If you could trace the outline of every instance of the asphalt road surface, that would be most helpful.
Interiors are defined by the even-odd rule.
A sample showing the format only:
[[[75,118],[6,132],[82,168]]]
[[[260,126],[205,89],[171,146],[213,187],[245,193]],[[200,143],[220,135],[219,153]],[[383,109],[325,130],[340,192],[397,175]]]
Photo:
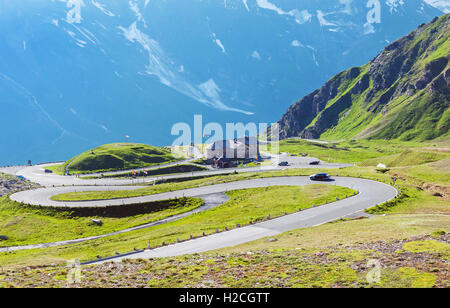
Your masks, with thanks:
[[[145,259],[152,258],[177,256],[187,254],[199,253],[234,246],[263,238],[277,235],[287,231],[323,224],[331,221],[351,215],[376,205],[390,200],[396,197],[398,193],[396,189],[388,185],[381,183],[364,179],[342,178],[336,178],[335,185],[350,187],[360,192],[358,195],[329,204],[309,209],[260,223],[192,240],[141,252],[125,257],[119,257],[111,260],[119,261],[125,258],[141,258]],[[268,185],[303,185],[311,183],[300,177],[293,177],[291,178],[273,178],[263,182]],[[253,184],[264,184],[259,180],[254,180]],[[254,185],[243,185],[247,188]],[[106,261],[99,261],[93,263],[100,263]]]
[[[101,186],[130,185],[146,183],[151,183],[156,179],[164,179],[183,178],[195,176],[203,176],[229,174],[236,170],[240,173],[247,172],[264,172],[276,170],[292,169],[309,168],[313,169],[322,168],[342,168],[352,166],[348,164],[330,163],[322,163],[319,165],[309,165],[310,161],[319,160],[314,158],[308,157],[304,158],[300,157],[296,157],[280,156],[279,159],[289,161],[290,165],[283,167],[275,165],[256,167],[229,169],[220,169],[192,172],[182,174],[178,174],[131,179],[116,179],[112,178],[100,179],[85,179],[75,176],[63,176],[52,173],[45,173],[45,168],[59,163],[46,164],[24,167],[15,174],[25,178],[33,182],[47,187],[60,186],[87,186],[94,185]],[[118,171],[110,174],[120,174],[128,171]],[[179,162],[176,164],[183,164],[191,161]],[[150,170],[148,167],[146,170]]]
[[[262,238],[276,235],[289,230],[317,225],[354,214],[368,208],[395,198],[397,194],[397,190],[389,185],[365,179],[342,177],[336,177],[334,181],[320,183],[331,185],[335,185],[352,188],[360,193],[354,196],[340,201],[330,200],[330,204],[313,208],[265,222],[218,234],[144,252],[130,256],[126,258],[146,258],[172,256],[202,252],[236,245]],[[227,201],[223,196],[226,191],[254,188],[276,186],[301,186],[315,184],[307,177],[279,177],[277,178],[267,178],[239,181],[177,191],[134,198],[83,202],[69,202],[70,207],[81,207],[104,206],[139,203],[157,201],[183,197],[204,197],[209,194],[209,202],[215,206]],[[49,200],[56,193],[69,192],[74,190],[81,191],[104,190],[108,187],[57,187],[55,188],[46,188],[14,194],[11,198],[16,201],[45,206],[66,206],[67,203]],[[12,250],[40,248],[71,244],[107,236],[115,234],[108,234],[97,237],[52,243],[8,248]],[[122,233],[153,226],[153,224],[122,231]],[[138,187],[122,187],[112,186],[111,190],[136,188]],[[191,212],[175,218],[180,219],[193,213]],[[160,223],[172,222],[175,219],[170,219]]]
[[[398,192],[394,187],[382,183],[364,179],[344,177],[336,177],[333,181],[320,183],[330,185],[335,185],[352,188],[360,193],[344,200],[338,200],[326,205],[313,208],[260,223],[180,243],[138,253],[125,258],[146,258],[175,256],[203,252],[237,245],[262,238],[276,235],[286,231],[318,225],[363,211],[368,208],[388,201],[396,197]],[[45,174],[44,169],[49,165],[38,165],[17,170],[17,174],[46,187],[40,189],[25,191],[14,194],[9,198],[15,201],[27,204],[44,206],[99,207],[144,203],[184,197],[204,197],[209,195],[209,202],[215,206],[219,205],[227,200],[222,195],[228,191],[273,186],[300,186],[314,184],[307,176],[267,178],[239,181],[139,197],[122,199],[75,202],[60,202],[51,200],[51,197],[57,194],[78,191],[97,191],[130,190],[143,188],[138,186],[123,186],[145,182],[151,182],[157,177],[135,180],[123,179],[119,180],[114,179],[85,180],[72,176],[61,176],[54,174]],[[300,157],[290,161],[291,166],[286,167],[272,166],[235,169],[239,172],[264,172],[274,170],[306,168],[340,168],[350,166],[346,164],[322,164],[318,166],[310,166],[308,162],[311,158],[304,159]],[[212,170],[183,174],[171,175],[157,178],[179,178],[197,176],[227,174],[235,170]],[[27,249],[69,244],[87,240],[96,239],[94,238],[82,239],[53,243],[23,246]],[[176,218],[180,219],[193,213],[187,213],[182,217],[171,218],[158,223],[166,223]],[[130,233],[133,229],[119,231]],[[140,228],[153,226],[149,224]],[[280,161],[285,157],[279,156]],[[100,237],[113,235],[107,234]],[[113,260],[123,259],[119,257]],[[14,246],[9,249],[14,250]]]

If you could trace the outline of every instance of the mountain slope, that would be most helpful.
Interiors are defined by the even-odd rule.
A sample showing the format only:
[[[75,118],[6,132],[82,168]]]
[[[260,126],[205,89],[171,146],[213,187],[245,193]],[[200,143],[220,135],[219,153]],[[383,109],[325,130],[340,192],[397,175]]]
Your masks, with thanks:
[[[300,1],[296,0],[193,0],[189,1],[171,0],[22,0],[18,1],[0,1],[0,120],[3,130],[0,136],[0,164],[24,163],[30,158],[33,162],[68,159],[84,148],[90,148],[103,144],[124,141],[124,135],[131,135],[131,141],[157,145],[170,145],[176,137],[170,135],[172,125],[178,122],[192,122],[193,114],[202,114],[205,122],[273,122],[297,98],[320,86],[331,76],[349,67],[364,64],[380,52],[387,42],[391,42],[442,12],[420,0],[359,1],[317,0]]]
[[[386,47],[384,51],[364,66],[352,68],[337,75],[331,79],[321,88],[306,96],[290,107],[279,122],[282,138],[297,136],[310,139],[323,138],[327,139],[360,138],[414,140],[423,141],[449,135],[450,117],[450,92],[449,88],[450,78],[450,13],[440,18],[436,18],[430,23],[420,25],[418,29]]]
[[[110,170],[128,170],[146,167],[173,162],[177,160],[171,153],[170,149],[160,148],[144,144],[122,143],[103,145],[94,149],[85,152],[67,161],[63,166],[63,170],[68,171],[73,174],[80,173],[87,173],[102,172]]]

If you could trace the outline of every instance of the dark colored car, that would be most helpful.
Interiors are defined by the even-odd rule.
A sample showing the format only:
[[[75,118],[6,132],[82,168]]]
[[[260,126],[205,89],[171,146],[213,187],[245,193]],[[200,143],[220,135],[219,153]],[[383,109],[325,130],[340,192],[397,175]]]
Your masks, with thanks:
[[[53,171],[48,169],[45,169],[44,172],[47,173],[53,173]]]
[[[280,166],[287,166],[290,164],[286,161],[282,161],[284,162],[281,162],[277,165]]]
[[[311,175],[310,178],[311,180],[316,181],[330,181],[331,179],[330,175],[329,175],[325,173],[318,173],[320,174]]]
[[[320,161],[313,161],[308,164],[310,165],[319,165],[320,163]]]

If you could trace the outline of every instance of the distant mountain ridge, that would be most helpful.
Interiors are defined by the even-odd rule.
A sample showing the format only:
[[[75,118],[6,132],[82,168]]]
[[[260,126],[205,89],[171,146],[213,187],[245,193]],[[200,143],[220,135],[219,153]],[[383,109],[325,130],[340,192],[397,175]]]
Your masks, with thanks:
[[[297,136],[310,139],[372,138],[376,139],[429,140],[449,137],[450,119],[450,13],[440,18],[435,18],[430,24],[423,24],[406,36],[390,44],[376,57],[366,65],[352,68],[337,75],[331,79],[321,88],[304,97],[290,107],[278,123],[282,138]]]
[[[126,141],[125,135],[131,136],[130,141],[162,146],[171,144],[176,137],[171,136],[172,125],[178,122],[192,123],[194,114],[202,114],[204,122],[274,123],[296,99],[321,86],[328,78],[349,67],[362,65],[375,56],[389,43],[443,12],[421,0],[148,0],[22,0],[17,1],[0,1],[0,120],[2,127],[0,138],[0,165],[22,163],[30,159],[34,162],[66,160],[80,152],[102,144]]]
[[[445,13],[450,13],[450,1],[448,0],[425,0],[428,4],[433,6],[441,10]]]

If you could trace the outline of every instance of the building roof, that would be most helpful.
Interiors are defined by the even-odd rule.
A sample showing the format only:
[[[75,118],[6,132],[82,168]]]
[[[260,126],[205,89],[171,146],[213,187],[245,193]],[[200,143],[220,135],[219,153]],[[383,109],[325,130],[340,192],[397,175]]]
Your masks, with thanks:
[[[213,143],[212,147],[211,145],[211,150],[215,151],[216,150],[227,148],[229,149],[236,148],[245,144],[246,146],[258,145],[258,139],[255,137],[243,137],[238,139],[230,140],[219,140]]]

